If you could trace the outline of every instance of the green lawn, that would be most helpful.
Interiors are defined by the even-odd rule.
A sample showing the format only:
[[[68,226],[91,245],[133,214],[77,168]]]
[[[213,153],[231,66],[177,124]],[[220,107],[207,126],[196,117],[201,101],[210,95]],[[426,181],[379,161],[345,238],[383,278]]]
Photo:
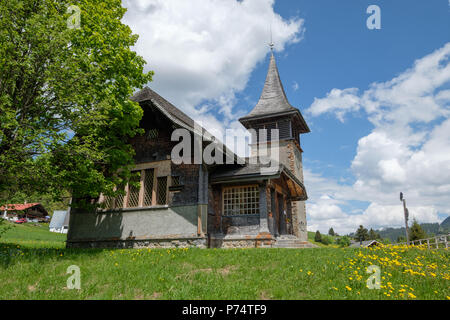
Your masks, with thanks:
[[[21,226],[13,231],[8,231],[0,245],[0,299],[450,299],[449,251],[432,251],[410,248],[389,247],[375,250],[327,248],[303,249],[175,249],[168,250],[130,249],[119,250],[64,249],[64,236],[50,233],[44,229],[32,229],[39,227]],[[371,290],[366,287],[366,267],[373,264],[381,267],[381,288]],[[65,272],[70,265],[78,265],[81,271],[81,290],[70,290],[65,287],[69,275]],[[17,237],[29,233],[23,240]],[[30,236],[36,231],[37,240]]]
[[[0,236],[0,243],[14,243],[33,248],[39,247],[56,248],[64,248],[65,246],[66,235],[49,231],[49,224],[34,223],[16,224],[9,222],[4,222],[5,226],[9,228],[7,232]]]

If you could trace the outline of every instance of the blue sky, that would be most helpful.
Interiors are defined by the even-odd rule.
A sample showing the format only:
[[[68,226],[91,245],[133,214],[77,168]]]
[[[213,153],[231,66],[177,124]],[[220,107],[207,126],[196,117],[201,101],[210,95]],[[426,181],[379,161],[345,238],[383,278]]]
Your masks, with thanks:
[[[446,208],[450,200],[450,175],[438,171],[450,169],[450,159],[441,151],[450,149],[450,132],[448,128],[450,93],[449,43],[450,39],[450,6],[447,0],[422,1],[304,0],[297,1],[247,0],[241,1],[193,0],[187,5],[180,0],[139,0],[123,2],[130,11],[124,19],[140,37],[136,50],[148,61],[148,69],[155,70],[155,77],[150,86],[208,128],[239,128],[237,119],[251,110],[259,98],[267,72],[271,24],[278,68],[289,102],[300,109],[311,129],[311,133],[302,136],[302,147],[304,151],[305,183],[310,199],[307,203],[308,229],[326,232],[330,226],[342,233],[350,232],[360,223],[376,228],[402,225],[402,213],[398,193],[404,191],[412,213],[420,222],[438,222],[450,214]],[[369,30],[366,25],[368,6],[374,4],[381,8],[381,30]]]

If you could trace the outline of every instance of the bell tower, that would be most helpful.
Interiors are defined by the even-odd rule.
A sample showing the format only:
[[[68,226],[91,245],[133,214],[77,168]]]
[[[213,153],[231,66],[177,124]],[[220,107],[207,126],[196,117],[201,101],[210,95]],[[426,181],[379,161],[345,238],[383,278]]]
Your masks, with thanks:
[[[239,119],[242,125],[248,129],[254,129],[257,133],[251,145],[251,150],[252,156],[257,156],[258,147],[269,142],[276,138],[271,136],[271,129],[278,129],[278,138],[279,162],[289,170],[303,183],[302,151],[300,140],[300,134],[311,132],[300,111],[288,102],[278,71],[274,55],[272,51],[268,70],[263,90],[258,102],[248,115]],[[301,241],[307,241],[306,216],[305,201],[292,201],[292,220],[294,233]],[[258,134],[260,129],[267,129],[267,137],[263,137]]]

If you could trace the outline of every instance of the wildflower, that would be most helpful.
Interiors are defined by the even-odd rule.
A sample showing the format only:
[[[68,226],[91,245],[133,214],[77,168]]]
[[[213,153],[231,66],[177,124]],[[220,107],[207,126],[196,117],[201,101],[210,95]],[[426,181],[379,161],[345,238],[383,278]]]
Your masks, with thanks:
[[[349,291],[353,290],[352,289],[352,288],[348,286],[344,287]]]

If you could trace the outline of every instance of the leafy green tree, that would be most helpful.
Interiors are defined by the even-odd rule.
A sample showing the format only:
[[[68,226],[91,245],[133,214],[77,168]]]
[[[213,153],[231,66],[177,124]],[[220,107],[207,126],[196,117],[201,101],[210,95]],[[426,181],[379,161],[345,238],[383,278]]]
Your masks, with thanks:
[[[8,202],[13,204],[29,202],[27,203],[41,203],[44,208],[45,208],[51,217],[53,211],[58,210],[66,210],[69,206],[70,195],[66,192],[62,194],[62,199],[56,201],[51,194],[34,192],[30,193],[21,191],[17,191],[13,196],[8,199]]]
[[[364,241],[369,240],[369,235],[368,230],[361,225],[360,225],[355,234],[355,239],[359,241]]]
[[[417,240],[424,239],[428,237],[426,233],[419,224],[415,218],[412,225],[409,229],[409,240],[412,241]]]
[[[335,233],[332,227],[331,227],[328,232],[328,235],[333,236],[335,236]]]
[[[318,229],[315,234],[314,241],[316,242],[320,242],[322,241],[322,237],[320,232]]]
[[[133,161],[133,151],[127,140],[142,131],[138,128],[143,111],[130,97],[136,89],[141,88],[152,79],[152,72],[144,72],[145,61],[130,49],[137,42],[137,35],[133,35],[130,28],[121,22],[126,9],[122,8],[120,0],[93,1],[89,0],[9,0],[0,3],[0,203],[8,200],[19,191],[27,193],[40,192],[60,198],[67,189],[74,198],[97,198],[101,192],[113,195],[113,187],[130,178],[130,171]],[[77,8],[80,8],[80,25],[73,24],[77,21]],[[70,5],[76,5],[75,11],[67,12]]]
[[[342,236],[344,237],[340,237],[337,241],[337,244],[341,247],[346,247],[350,246],[351,242],[349,237],[347,236]]]

